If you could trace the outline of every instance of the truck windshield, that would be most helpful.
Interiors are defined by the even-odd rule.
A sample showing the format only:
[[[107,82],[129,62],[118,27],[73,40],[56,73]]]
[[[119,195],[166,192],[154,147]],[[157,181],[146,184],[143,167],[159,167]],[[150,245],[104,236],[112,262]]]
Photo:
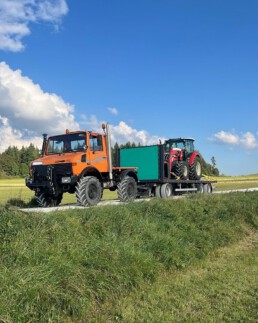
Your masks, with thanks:
[[[86,149],[86,133],[78,133],[74,134],[71,134],[52,137],[49,138],[49,141],[47,150],[47,154],[57,154],[69,152],[85,151]]]

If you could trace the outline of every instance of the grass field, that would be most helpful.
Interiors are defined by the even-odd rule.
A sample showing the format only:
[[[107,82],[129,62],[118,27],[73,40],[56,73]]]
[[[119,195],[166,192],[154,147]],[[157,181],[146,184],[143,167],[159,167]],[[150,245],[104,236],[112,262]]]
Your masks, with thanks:
[[[0,205],[4,205],[8,200],[17,199],[25,202],[26,203],[30,201],[34,196],[34,193],[25,186],[25,180],[20,178],[15,178],[17,179],[0,179]],[[76,203],[76,199],[74,194],[65,193],[62,202],[63,205],[67,204]],[[115,192],[110,192],[109,190],[105,190],[103,195],[103,199],[106,200],[113,199],[117,198],[117,193]]]
[[[23,213],[14,207],[0,206],[0,295],[0,322],[194,322],[257,322],[258,268],[258,192],[249,193],[238,193],[206,195],[192,195],[185,199],[171,200],[162,200],[154,199],[149,202],[122,204],[118,206],[112,206],[48,213]]]
[[[17,199],[21,200],[25,202],[29,202],[33,197],[34,193],[28,189],[25,185],[25,180],[20,178],[14,179],[0,179],[0,205],[4,205],[7,201],[13,199]],[[235,177],[207,177],[207,179],[214,180],[218,181],[214,185],[216,190],[228,190],[250,188],[258,187],[258,174],[256,175],[243,176]],[[62,202],[63,205],[72,203],[76,203],[75,195],[73,194],[65,193]],[[113,199],[117,198],[117,192],[110,192],[109,190],[105,190],[103,196],[103,200]]]

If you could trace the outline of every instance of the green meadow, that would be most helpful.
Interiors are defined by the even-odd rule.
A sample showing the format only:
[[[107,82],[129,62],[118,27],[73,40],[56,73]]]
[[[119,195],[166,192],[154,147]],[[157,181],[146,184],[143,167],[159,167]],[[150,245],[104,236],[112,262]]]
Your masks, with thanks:
[[[9,204],[0,207],[0,294],[0,322],[252,322],[257,322],[258,284],[258,192],[238,193],[201,195],[193,194],[184,199],[152,200],[148,202],[122,204],[117,206],[111,206],[54,212],[45,214],[32,212],[26,213]]]

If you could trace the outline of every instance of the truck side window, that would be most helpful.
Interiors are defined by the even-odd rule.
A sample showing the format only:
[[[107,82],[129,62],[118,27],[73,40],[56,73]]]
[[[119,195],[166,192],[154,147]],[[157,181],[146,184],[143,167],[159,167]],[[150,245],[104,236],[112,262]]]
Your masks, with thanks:
[[[100,135],[90,135],[90,147],[91,151],[103,151],[102,136]]]

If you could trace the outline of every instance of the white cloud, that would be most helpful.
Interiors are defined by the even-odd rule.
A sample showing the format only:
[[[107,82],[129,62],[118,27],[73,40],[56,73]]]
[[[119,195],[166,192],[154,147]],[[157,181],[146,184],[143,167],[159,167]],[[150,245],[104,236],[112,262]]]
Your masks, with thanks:
[[[150,135],[147,131],[143,130],[138,130],[131,127],[123,121],[121,121],[116,125],[110,124],[110,129],[112,145],[118,142],[120,145],[129,141],[131,142],[140,143],[143,145],[159,144],[159,140],[165,141],[165,138],[156,136],[154,135]],[[99,121],[95,115],[90,116],[84,115],[82,117],[82,121],[80,122],[81,128],[84,128],[88,130],[92,130],[98,132],[102,131],[101,125],[106,121]]]
[[[33,140],[43,133],[64,133],[66,128],[73,130],[79,129],[79,125],[75,120],[73,113],[73,106],[63,101],[63,99],[55,94],[46,93],[36,84],[30,79],[22,75],[20,70],[13,71],[6,63],[0,62],[0,118],[0,137],[5,139],[0,141],[0,153],[6,146],[6,133],[8,133],[13,140],[20,143],[18,146],[22,145],[23,140],[25,146],[27,141]]]
[[[111,114],[116,115],[118,114],[118,110],[115,108],[113,108],[109,107],[108,110]]]
[[[211,141],[222,144],[233,146],[238,146],[246,149],[249,150],[253,149],[258,148],[258,142],[255,136],[255,135],[250,132],[248,132],[244,133],[240,136],[234,133],[223,131],[221,131],[215,134],[214,134],[212,138],[210,138]]]
[[[10,51],[17,52],[23,50],[24,46],[21,39],[30,34],[29,24],[32,22],[46,22],[52,24],[57,30],[61,22],[61,18],[68,13],[68,7],[65,0],[0,0],[0,49]]]
[[[20,131],[21,130],[14,129],[10,126],[7,118],[3,117],[0,116],[0,153],[7,149],[10,146],[16,146],[20,148],[23,146],[29,146],[32,142],[36,147],[40,148],[42,144],[42,137],[40,136],[36,136],[28,138],[24,138],[24,132]]]
[[[23,76],[20,70],[13,70],[4,62],[0,62],[0,153],[10,146],[16,146],[20,148],[23,146],[28,146],[31,142],[40,148],[42,140],[41,133],[55,134],[60,133],[64,133],[66,129],[75,130],[84,129],[99,132],[103,131],[101,126],[104,121],[99,120],[95,115],[88,116],[82,114],[81,121],[77,122],[73,114],[74,110],[73,106],[65,102],[62,98],[57,95],[44,92],[39,85],[34,83],[30,78]],[[134,129],[123,121],[115,125],[110,125],[112,143],[118,142],[120,144],[125,143],[129,141],[145,145],[158,143],[160,138],[163,142],[164,139],[157,136],[150,135],[147,131]]]

